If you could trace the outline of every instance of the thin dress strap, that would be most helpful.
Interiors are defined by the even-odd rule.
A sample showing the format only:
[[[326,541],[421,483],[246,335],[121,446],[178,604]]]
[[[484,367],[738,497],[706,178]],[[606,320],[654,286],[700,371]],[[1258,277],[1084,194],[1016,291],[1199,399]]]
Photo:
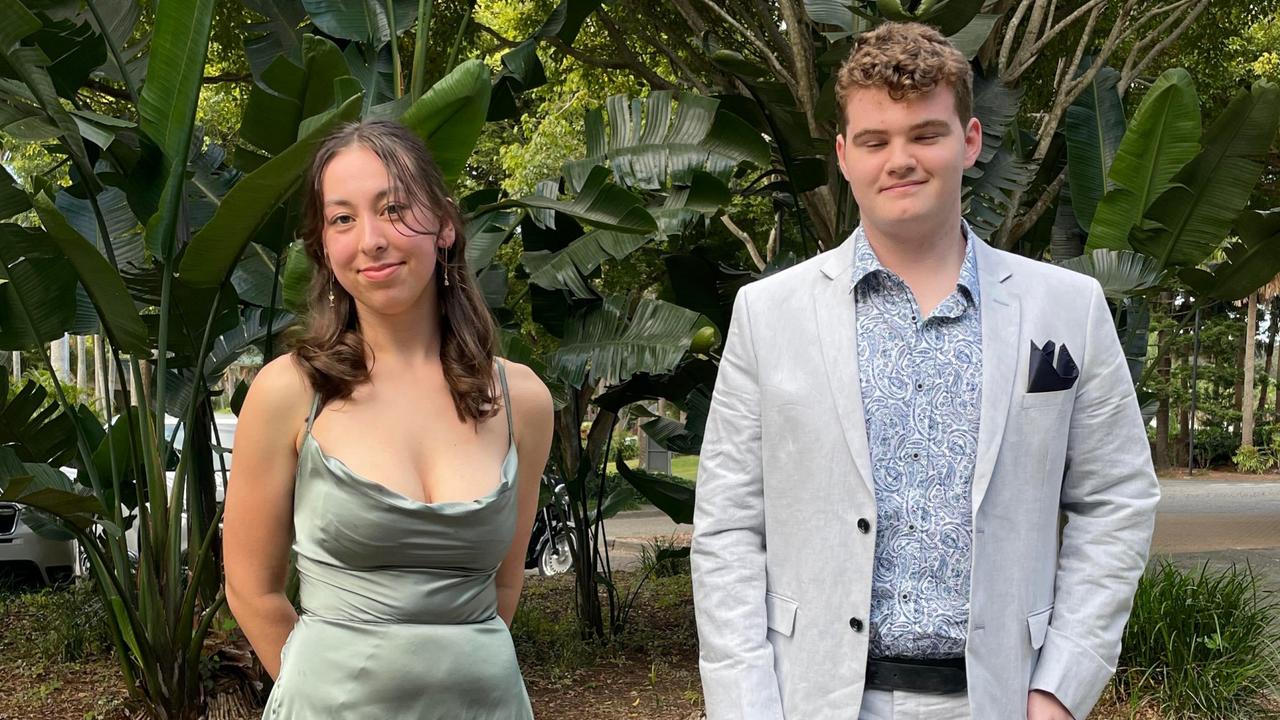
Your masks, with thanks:
[[[505,362],[496,359],[503,396],[503,402],[507,421],[509,436],[509,441],[514,441],[514,433],[511,403],[507,379],[505,371]]]
[[[311,435],[312,427],[320,406],[321,397],[319,392],[315,392],[313,401],[309,416],[308,417],[306,427],[306,435]]]

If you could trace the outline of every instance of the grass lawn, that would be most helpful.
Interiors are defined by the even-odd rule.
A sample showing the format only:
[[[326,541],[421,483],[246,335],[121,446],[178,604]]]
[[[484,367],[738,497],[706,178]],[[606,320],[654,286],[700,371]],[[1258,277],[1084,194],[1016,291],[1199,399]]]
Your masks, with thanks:
[[[671,474],[684,478],[691,481],[696,480],[699,458],[697,455],[677,455],[672,458],[671,467]]]

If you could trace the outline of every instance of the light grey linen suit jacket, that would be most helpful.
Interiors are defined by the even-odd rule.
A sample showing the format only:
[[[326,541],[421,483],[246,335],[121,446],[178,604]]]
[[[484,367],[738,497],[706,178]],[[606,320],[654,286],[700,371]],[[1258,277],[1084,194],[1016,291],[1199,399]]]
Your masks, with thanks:
[[[864,687],[876,509],[857,363],[851,242],[741,289],[736,299],[702,446],[693,539],[692,566],[704,697],[709,720],[817,720],[858,718]],[[1053,692],[1079,720],[1085,719],[1115,669],[1122,633],[1147,556],[1159,492],[1131,379],[1100,285],[1088,276],[997,250],[981,242],[976,246],[982,323],[983,385],[972,507],[974,531],[967,660],[970,707],[975,720],[1025,720],[1029,688]],[[1069,390],[1027,394],[1031,342],[1066,344],[1080,372]],[[864,517],[873,527],[865,535],[856,525]],[[1059,543],[1059,512],[1068,518]]]

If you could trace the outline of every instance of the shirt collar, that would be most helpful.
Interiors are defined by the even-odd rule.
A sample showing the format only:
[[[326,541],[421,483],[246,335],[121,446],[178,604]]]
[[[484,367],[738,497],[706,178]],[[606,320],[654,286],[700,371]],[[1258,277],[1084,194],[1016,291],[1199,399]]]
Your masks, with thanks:
[[[962,219],[961,228],[966,240],[966,248],[965,255],[957,282],[957,287],[963,289],[972,303],[977,306],[980,295],[976,253],[976,244],[981,241],[973,232],[968,223]],[[859,225],[855,230],[851,239],[854,243],[852,283],[854,288],[867,276],[877,271],[889,274],[893,274],[880,261],[868,241],[863,227]]]

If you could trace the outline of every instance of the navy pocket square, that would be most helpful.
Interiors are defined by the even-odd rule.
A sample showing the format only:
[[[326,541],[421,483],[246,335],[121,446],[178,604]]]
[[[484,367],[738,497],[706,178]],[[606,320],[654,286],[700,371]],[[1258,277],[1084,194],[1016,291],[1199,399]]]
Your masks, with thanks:
[[[1050,340],[1040,347],[1032,340],[1030,353],[1027,393],[1035,393],[1059,391],[1069,389],[1073,386],[1079,375],[1078,367],[1072,358],[1065,344],[1058,348],[1055,361],[1055,343]]]

